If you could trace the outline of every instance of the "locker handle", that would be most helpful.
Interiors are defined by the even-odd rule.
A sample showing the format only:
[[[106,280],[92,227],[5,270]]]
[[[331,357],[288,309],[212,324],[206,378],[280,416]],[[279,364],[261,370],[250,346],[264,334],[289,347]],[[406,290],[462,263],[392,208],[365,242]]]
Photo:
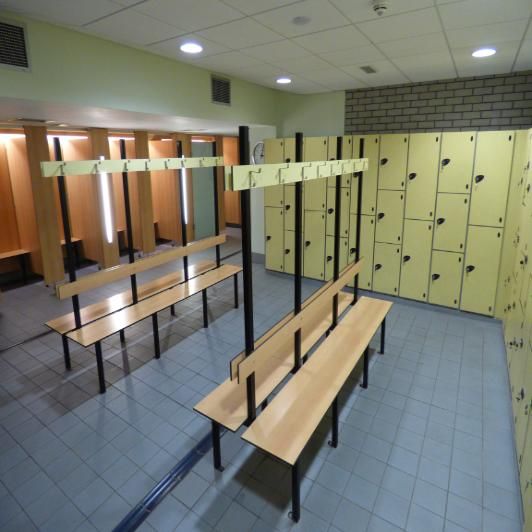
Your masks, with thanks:
[[[269,235],[267,235],[266,238],[267,241],[271,240],[271,236]]]
[[[447,166],[450,162],[450,159],[448,158],[444,158],[441,162],[442,167],[443,167]]]
[[[477,183],[481,182],[484,178],[486,176],[482,175],[479,175],[475,176],[475,183]]]
[[[356,249],[357,248],[350,248],[350,254],[351,254],[355,253]]]
[[[290,253],[290,249],[285,249],[285,254],[289,254]]]
[[[382,158],[380,162],[382,164],[380,165],[385,165],[388,161],[388,159],[386,158]]]
[[[444,223],[445,222],[445,218],[438,218],[437,220],[437,224],[440,225]]]
[[[468,273],[472,272],[475,268],[476,267],[472,265],[468,265],[466,268],[466,272]]]
[[[433,274],[432,276],[432,280],[434,281],[440,278],[440,274]]]
[[[403,262],[407,262],[412,258],[408,255],[405,255],[403,258]]]
[[[384,213],[378,213],[377,217],[379,220],[383,218],[385,215]]]
[[[409,177],[409,180],[412,180],[416,178],[417,174],[415,173],[410,173],[408,177]]]
[[[374,268],[375,270],[376,271],[382,268],[382,264],[376,264]]]
[[[335,211],[334,210],[333,208],[329,208],[327,212],[329,213],[327,214],[331,214]]]
[[[328,255],[326,259],[328,263],[329,262],[334,258],[332,256]]]
[[[285,205],[285,209],[286,211],[290,210],[291,206],[292,205]]]
[[[308,247],[311,243],[311,242],[307,240],[306,242],[305,240],[305,246]]]
[[[525,396],[524,388],[521,388],[520,392],[519,393],[516,397],[517,402],[518,401],[521,401]]]

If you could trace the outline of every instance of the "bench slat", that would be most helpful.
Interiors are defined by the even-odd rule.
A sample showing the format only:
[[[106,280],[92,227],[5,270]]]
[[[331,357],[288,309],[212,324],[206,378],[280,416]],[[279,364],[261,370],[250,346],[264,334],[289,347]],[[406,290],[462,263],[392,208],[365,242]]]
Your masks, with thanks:
[[[0,253],[0,260],[11,258],[22,255],[28,254],[31,252],[30,251],[23,249],[16,249],[18,250],[13,250]]]
[[[242,438],[250,443],[289,464],[294,465],[302,451],[352,371],[392,305],[390,302],[362,297],[347,315],[347,321],[342,320],[337,327],[273,400],[266,409],[243,434]]]
[[[133,303],[131,292],[132,291],[128,290],[105,299],[105,300],[83,307],[80,312],[82,323],[86,324],[130,305]],[[139,300],[144,299],[178,284],[182,282],[184,278],[183,272],[177,271],[163,276],[138,286],[138,296]],[[75,329],[75,322],[74,313],[72,312],[47,321],[45,325],[60,334],[64,334]],[[211,261],[201,261],[196,264],[189,266],[189,273],[190,277],[198,275],[216,267],[215,263]]]
[[[243,269],[239,266],[226,264],[190,280],[186,283],[181,284],[141,301],[135,305],[126,308],[91,323],[67,334],[69,338],[86,347],[91,345],[170,306],[200,292],[204,289],[224,280],[237,273]]]
[[[196,411],[234,432],[239,429],[247,418],[246,383],[239,384],[236,380],[227,379],[194,407]],[[256,394],[257,405],[262,403],[292,370],[294,363],[294,339],[285,337],[285,342],[279,351],[276,357],[271,357],[267,363],[258,368],[255,374]],[[321,306],[322,316],[302,327],[302,355],[306,354],[331,325],[332,317],[332,310],[331,305]],[[352,295],[345,293],[339,293],[339,313],[343,312],[349,305],[352,300]],[[263,337],[270,338],[269,331],[256,342],[260,343]]]

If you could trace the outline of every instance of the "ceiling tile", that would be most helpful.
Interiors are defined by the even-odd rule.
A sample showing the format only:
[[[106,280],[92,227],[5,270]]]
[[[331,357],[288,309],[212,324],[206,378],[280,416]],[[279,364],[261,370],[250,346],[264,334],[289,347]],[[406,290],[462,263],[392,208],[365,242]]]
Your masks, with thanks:
[[[350,88],[358,88],[366,85],[340,69],[336,68],[328,68],[314,71],[310,71],[302,74],[305,78],[333,90],[344,90]]]
[[[493,24],[507,21],[528,19],[532,10],[532,3],[528,0],[511,0],[511,2],[500,0],[465,0],[461,2],[445,4],[438,7],[445,30],[450,29],[464,28],[488,24]]]
[[[442,31],[442,29],[435,8],[429,8],[399,15],[383,17],[377,20],[357,24],[358,28],[375,43],[379,43],[389,41],[421,35],[425,35]]]
[[[394,59],[394,64],[411,80],[415,82],[432,80],[437,79],[443,79],[454,78],[457,74],[452,61],[451,54],[447,51],[398,58]]]
[[[352,24],[344,27],[319,32],[299,37],[292,39],[298,44],[315,53],[325,53],[348,48],[362,46],[371,44],[369,40],[358,30]]]
[[[278,59],[270,63],[284,69],[287,71],[295,73],[299,73],[310,70],[314,70],[331,67],[329,66],[331,65],[316,55],[309,55],[301,58],[285,59]]]
[[[162,53],[166,55],[184,62],[196,64],[203,58],[229,51],[228,48],[218,43],[215,43],[204,38],[196,34],[186,34],[151,46],[148,48],[150,51]],[[199,54],[186,54],[180,50],[180,46],[184,43],[189,41],[198,42],[203,46],[203,51]]]
[[[223,2],[248,15],[253,15],[262,12],[267,11],[292,4],[298,0],[223,0]]]
[[[500,42],[514,41],[520,38],[524,33],[527,26],[527,20],[521,20],[519,21],[507,22],[464,28],[447,30],[446,33],[451,47],[455,48],[473,46],[478,46],[493,45]]]
[[[132,10],[125,10],[115,14],[104,18],[98,21],[85,26],[86,30],[104,37],[122,42],[138,45],[145,45],[163,39],[171,38],[184,32],[175,27]]]
[[[373,74],[367,74],[360,70],[359,66],[353,66],[343,67],[342,70],[355,77],[362,82],[370,86],[377,86],[407,83],[409,80],[389,61],[379,61],[371,64],[378,71]]]
[[[520,41],[510,42],[500,43],[497,48],[497,54],[493,56],[485,58],[473,58],[471,54],[475,47],[456,48],[451,50],[459,76],[472,76],[505,73],[510,72],[516,56],[519,47]]]
[[[196,61],[197,66],[204,68],[215,69],[218,71],[224,71],[232,73],[241,71],[245,68],[262,64],[261,60],[245,55],[238,51],[231,51],[219,54],[214,56],[199,58],[197,62]]]
[[[4,9],[25,14],[38,19],[61,24],[76,26],[81,26],[92,21],[120,10],[121,6],[108,0],[92,0],[89,2],[85,0],[57,0],[45,2],[42,0],[0,0],[0,9]]]
[[[311,54],[309,51],[289,40],[284,40],[269,44],[246,48],[244,51],[245,54],[267,61],[274,61],[278,59],[287,59],[307,56]]]
[[[387,57],[392,58],[409,56],[448,51],[448,46],[442,31],[438,33],[418,36],[409,38],[390,41],[379,44],[379,48]]]
[[[324,54],[320,54],[321,57],[333,65],[341,67],[345,66],[371,64],[373,62],[386,59],[385,57],[373,44],[368,46],[364,46],[331,52]]]
[[[175,21],[178,26],[187,28],[187,32],[191,32],[232,21],[241,18],[243,14],[218,0],[149,0],[133,8],[138,11],[149,15],[162,21]]]
[[[210,40],[223,44],[229,48],[235,49],[239,49],[281,40],[283,37],[250,18],[246,18],[201,31],[200,35],[205,37]]]
[[[514,67],[514,71],[518,71],[532,69],[532,39],[523,41]]]
[[[388,14],[380,16],[373,10],[371,3],[367,0],[330,0],[337,8],[353,22],[360,22],[379,19],[381,20],[386,17],[433,6],[433,0],[409,0],[401,2],[389,2]]]
[[[293,37],[319,31],[347,25],[350,21],[345,17],[328,2],[321,0],[304,0],[300,2],[254,16],[255,19],[279,33],[287,37]],[[311,19],[306,25],[296,25],[291,21],[297,16],[305,16]]]

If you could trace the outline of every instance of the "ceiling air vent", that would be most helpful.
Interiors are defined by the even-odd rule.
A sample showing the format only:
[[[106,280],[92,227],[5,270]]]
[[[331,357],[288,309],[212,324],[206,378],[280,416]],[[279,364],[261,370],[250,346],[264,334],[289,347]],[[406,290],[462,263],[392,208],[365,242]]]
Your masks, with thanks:
[[[211,90],[212,102],[227,105],[231,105],[231,84],[229,80],[221,78],[215,76],[211,76]]]
[[[6,65],[19,68],[27,69],[29,66],[26,43],[25,32],[25,27],[0,20],[0,65]]]
[[[368,65],[369,66],[363,66],[359,68],[365,73],[368,74],[372,74],[376,73],[376,70],[372,67]]]

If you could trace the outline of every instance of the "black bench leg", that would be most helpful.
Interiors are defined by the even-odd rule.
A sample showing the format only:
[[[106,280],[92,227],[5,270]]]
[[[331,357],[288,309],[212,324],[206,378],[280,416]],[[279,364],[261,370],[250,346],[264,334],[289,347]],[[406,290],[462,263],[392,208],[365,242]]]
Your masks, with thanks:
[[[239,308],[239,303],[238,284],[238,278],[237,274],[234,274],[234,308],[237,309]]]
[[[119,331],[120,341],[123,345],[124,344],[126,343],[125,335],[125,331],[123,330],[121,330]]]
[[[62,339],[64,358],[65,366],[66,370],[71,370],[71,363],[68,339],[66,335],[62,335]]]
[[[364,363],[363,370],[363,381],[361,385],[362,388],[367,388],[368,386],[368,382],[369,360],[369,347],[367,347],[364,352],[363,365]]]
[[[22,273],[23,284],[26,285],[27,283],[27,274],[26,259],[24,254],[21,254],[19,257],[21,271]]]
[[[264,411],[265,409],[268,405],[268,398],[266,398],[261,404],[261,411]]]
[[[204,328],[208,328],[208,314],[207,297],[207,293],[206,289],[203,289],[202,292],[203,313],[203,324]]]
[[[385,344],[385,339],[386,323],[386,319],[383,319],[381,326],[381,330],[380,347],[380,353],[383,354],[384,354]]]
[[[213,458],[214,468],[221,472],[224,469],[221,464],[221,446],[220,425],[216,422],[212,420],[212,430],[211,432],[212,436]]]
[[[332,404],[332,439],[328,442],[331,447],[337,448],[338,444],[338,430],[339,426],[338,405],[338,397],[336,397]]]
[[[155,358],[158,359],[160,358],[160,344],[159,339],[158,320],[157,313],[152,314],[152,320],[153,332],[154,340]]]
[[[170,311],[171,315],[175,317],[176,315],[175,309],[175,305],[171,305],[170,307]]]
[[[99,382],[99,393],[103,394],[106,392],[106,388],[104,376],[104,372],[102,352],[101,343],[96,341],[95,345],[97,365],[98,376]]]
[[[74,254],[76,269],[79,269],[80,267],[80,242],[78,242],[73,246],[74,250]]]
[[[292,481],[292,509],[290,517],[295,523],[299,522],[300,516],[300,489],[299,466],[299,458],[294,464],[291,469]]]

